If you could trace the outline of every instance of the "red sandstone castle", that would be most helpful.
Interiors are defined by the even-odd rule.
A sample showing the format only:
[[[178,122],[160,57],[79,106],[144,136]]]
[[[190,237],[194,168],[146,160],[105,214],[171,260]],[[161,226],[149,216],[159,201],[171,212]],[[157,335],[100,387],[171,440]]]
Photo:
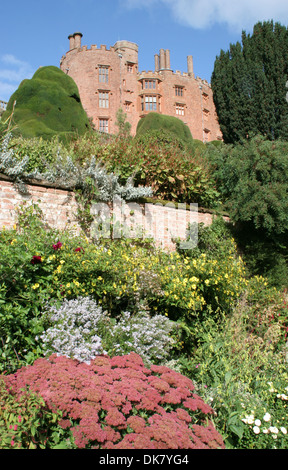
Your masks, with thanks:
[[[116,114],[119,108],[123,109],[131,126],[131,133],[135,135],[137,125],[140,119],[152,111],[179,118],[190,128],[193,138],[198,139],[205,142],[222,139],[214,104],[211,87],[207,81],[194,76],[192,55],[187,57],[187,72],[173,71],[170,66],[170,51],[161,49],[159,54],[155,54],[155,71],[139,72],[138,67],[138,47],[135,43],[123,40],[117,41],[115,45],[109,49],[103,44],[98,48],[94,44],[90,48],[81,45],[82,34],[78,32],[69,36],[70,44],[70,49],[61,59],[60,68],[74,79],[78,87],[82,104],[88,116],[92,118],[97,130],[114,134],[118,132],[116,124]]]

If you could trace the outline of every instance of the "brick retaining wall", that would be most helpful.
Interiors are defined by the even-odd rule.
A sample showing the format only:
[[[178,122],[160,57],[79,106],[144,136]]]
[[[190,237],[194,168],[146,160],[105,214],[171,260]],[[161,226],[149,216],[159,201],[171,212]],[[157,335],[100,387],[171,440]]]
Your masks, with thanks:
[[[159,203],[125,203],[121,206],[117,203],[107,205],[102,203],[104,210],[110,218],[112,213],[117,223],[114,233],[116,239],[122,236],[132,237],[141,236],[154,238],[157,245],[170,250],[175,249],[174,237],[186,241],[188,223],[194,222],[212,224],[213,214],[197,211],[197,206],[190,205],[190,210],[172,203],[164,206]],[[0,175],[0,228],[12,228],[16,221],[16,208],[25,201],[37,203],[43,213],[45,221],[51,227],[62,229],[69,228],[76,233],[80,233],[80,227],[77,221],[77,203],[73,191],[40,184],[27,184],[27,194],[21,194],[9,179]],[[99,232],[97,213],[101,205],[95,204],[92,209],[95,216],[94,231]]]

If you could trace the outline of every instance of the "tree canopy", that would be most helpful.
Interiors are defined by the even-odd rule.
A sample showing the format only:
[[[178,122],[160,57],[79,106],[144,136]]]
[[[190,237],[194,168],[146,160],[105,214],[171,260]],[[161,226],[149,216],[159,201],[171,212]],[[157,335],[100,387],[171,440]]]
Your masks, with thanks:
[[[252,35],[242,32],[242,43],[231,44],[228,51],[221,50],[220,55],[216,57],[211,83],[215,105],[224,142],[233,143],[252,137],[258,134],[264,135],[270,140],[280,139],[288,140],[288,103],[286,99],[287,90],[286,85],[288,78],[288,31],[286,27],[272,21],[259,22],[254,26]]]
[[[272,142],[262,136],[256,136],[243,144],[233,145],[227,145],[219,149],[213,149],[211,159],[214,165],[214,176],[217,182],[217,188],[224,199],[224,204],[233,222],[249,225],[258,230],[262,230],[268,235],[282,234],[288,230],[288,221],[287,217],[288,209],[288,142],[278,140]]]

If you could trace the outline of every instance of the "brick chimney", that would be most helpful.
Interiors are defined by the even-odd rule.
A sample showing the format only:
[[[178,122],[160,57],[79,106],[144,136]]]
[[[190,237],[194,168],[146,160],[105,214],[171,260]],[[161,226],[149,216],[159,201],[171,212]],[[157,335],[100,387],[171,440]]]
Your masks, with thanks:
[[[76,48],[80,48],[81,46],[81,39],[83,35],[81,34],[83,33],[77,32],[73,34],[74,38],[74,47]]]
[[[193,68],[193,59],[192,55],[188,55],[190,56],[187,56],[187,66],[188,74],[193,77],[194,77]]]
[[[69,50],[75,49],[74,48],[74,43],[75,43],[74,39],[74,35],[69,35],[68,38],[70,42],[70,45]]]

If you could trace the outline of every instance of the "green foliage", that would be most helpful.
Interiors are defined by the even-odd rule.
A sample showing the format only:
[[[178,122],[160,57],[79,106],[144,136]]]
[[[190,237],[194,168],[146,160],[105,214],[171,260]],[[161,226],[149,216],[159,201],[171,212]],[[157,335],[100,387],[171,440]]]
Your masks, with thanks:
[[[83,158],[83,155],[94,154],[98,162],[102,162],[107,170],[119,175],[119,181],[123,184],[132,176],[135,186],[148,186],[152,188],[155,197],[172,201],[197,203],[206,207],[213,207],[218,204],[219,194],[215,187],[215,182],[211,174],[209,162],[205,157],[205,147],[203,143],[193,142],[189,151],[178,138],[164,132],[156,131],[151,131],[143,135],[133,138],[111,138],[102,143],[96,134],[90,141],[84,137],[73,143],[72,153],[74,159]]]
[[[233,146],[225,146],[218,150],[211,150],[211,163],[215,165],[214,175],[217,181],[217,187],[225,201],[226,208],[233,222],[245,223],[250,222],[257,229],[264,229],[267,234],[281,234],[288,228],[287,215],[288,203],[287,192],[288,170],[288,161],[287,157],[288,149],[287,142],[281,141],[271,142],[260,136],[256,136],[251,141]]]
[[[288,265],[287,260],[287,233],[288,227],[287,220],[288,200],[287,196],[288,166],[288,147],[285,141],[270,141],[261,136],[257,136],[242,144],[221,146],[220,150],[210,147],[209,152],[210,163],[214,167],[213,174],[225,208],[234,224],[231,228],[234,237],[241,252],[250,274],[267,276],[275,286],[287,286]]]
[[[192,137],[191,132],[187,125],[183,123],[181,119],[174,117],[153,112],[150,112],[143,118],[138,122],[136,133],[137,136],[142,135],[152,130],[164,131],[169,134],[176,137],[185,144],[191,143]]]
[[[45,172],[49,164],[53,164],[57,160],[57,155],[61,153],[63,156],[68,157],[68,151],[57,135],[48,140],[44,139],[41,137],[30,138],[16,137],[10,140],[10,148],[14,150],[15,157],[20,161],[26,156],[29,156],[29,160],[25,169],[27,173],[31,173],[37,169],[40,172]]]
[[[119,132],[118,130],[118,135],[122,137],[126,137],[130,134],[131,128],[131,124],[126,120],[127,118],[127,116],[124,112],[122,108],[119,108],[119,109],[116,114],[116,125],[118,126]]]
[[[53,412],[45,403],[44,399],[38,394],[23,389],[17,395],[7,389],[2,379],[0,381],[0,449],[31,449],[62,448],[69,448],[70,433],[62,428],[58,424],[63,414],[59,411]]]
[[[233,143],[250,138],[258,134],[265,135],[269,140],[282,139],[287,140],[288,107],[285,99],[287,91],[286,86],[288,75],[288,31],[286,27],[272,21],[255,24],[252,35],[242,32],[242,43],[231,44],[228,51],[221,51],[215,62],[211,80],[213,96],[221,130],[225,143]]]
[[[242,298],[230,316],[217,323],[210,318],[200,324],[198,331],[200,344],[191,359],[184,361],[182,372],[191,377],[198,391],[216,412],[215,424],[224,437],[225,443],[229,448],[284,448],[288,445],[286,431],[288,426],[286,405],[288,398],[286,391],[288,383],[284,329],[278,315],[283,311],[283,298],[273,290],[265,288],[263,279],[257,278],[248,286],[247,295]],[[263,418],[267,412],[272,416],[268,425]],[[268,426],[277,426],[277,440],[273,431]],[[245,421],[249,415],[253,415],[253,420]],[[275,393],[271,394],[271,383],[275,389]],[[256,419],[261,420],[261,427]]]
[[[12,120],[11,124],[17,126],[17,132],[24,137],[33,137],[40,136],[44,139],[50,139],[56,135],[64,139],[77,134],[81,135],[90,129],[89,121],[80,101],[78,89],[72,78],[68,76],[58,68],[53,66],[46,66],[38,69],[30,80],[23,80],[18,88],[10,98],[5,112],[2,117],[2,120],[7,120],[12,114]]]

